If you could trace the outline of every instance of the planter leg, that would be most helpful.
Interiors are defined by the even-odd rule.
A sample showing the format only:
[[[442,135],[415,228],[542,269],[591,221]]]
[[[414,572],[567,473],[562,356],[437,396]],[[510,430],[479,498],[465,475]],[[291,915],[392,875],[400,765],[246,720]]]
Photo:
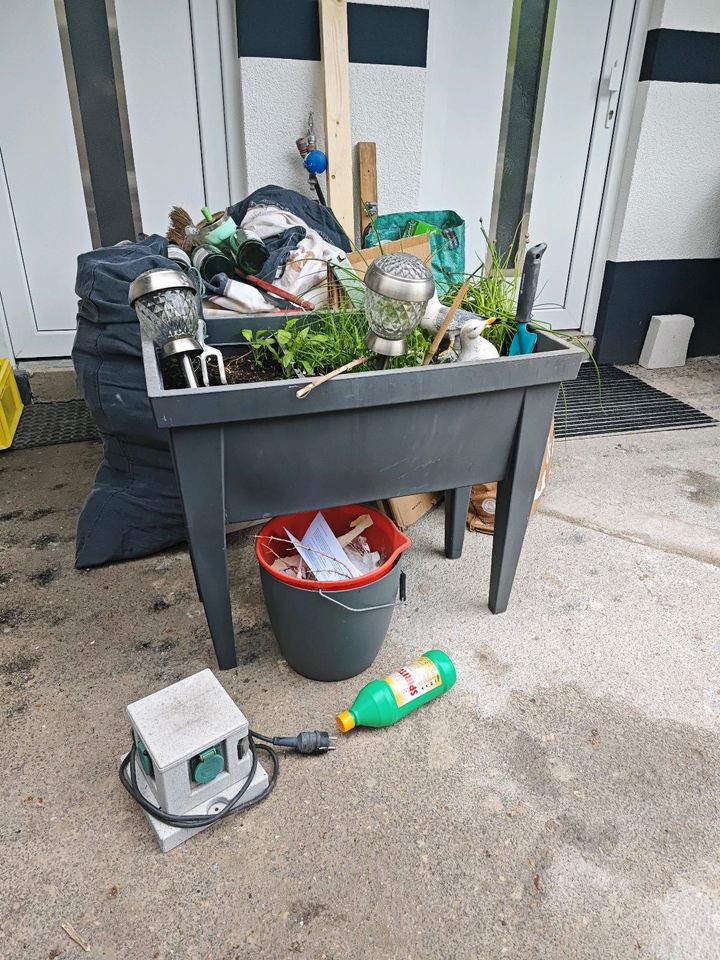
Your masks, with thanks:
[[[526,390],[506,477],[498,483],[492,554],[489,599],[488,606],[493,613],[503,613],[507,608],[530,514],[558,391],[556,384]]]
[[[456,559],[461,557],[466,527],[469,503],[472,487],[468,486],[445,491],[445,556],[449,559]]]
[[[190,552],[198,593],[204,608],[219,667],[222,671],[237,666],[229,588],[225,531],[224,480],[223,448],[220,431],[203,427],[199,429],[176,430],[171,432],[171,444],[185,516]]]

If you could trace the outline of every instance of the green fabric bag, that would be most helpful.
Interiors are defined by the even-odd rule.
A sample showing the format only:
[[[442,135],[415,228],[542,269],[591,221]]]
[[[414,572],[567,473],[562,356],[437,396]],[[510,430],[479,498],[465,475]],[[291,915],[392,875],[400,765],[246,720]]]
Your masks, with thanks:
[[[429,237],[432,254],[431,265],[439,294],[444,293],[450,284],[463,281],[465,269],[465,221],[456,213],[450,210],[395,213],[378,216],[367,232],[362,244],[366,247],[377,246],[379,241],[388,241],[401,239],[409,221],[414,220],[437,227],[442,233],[432,232]]]

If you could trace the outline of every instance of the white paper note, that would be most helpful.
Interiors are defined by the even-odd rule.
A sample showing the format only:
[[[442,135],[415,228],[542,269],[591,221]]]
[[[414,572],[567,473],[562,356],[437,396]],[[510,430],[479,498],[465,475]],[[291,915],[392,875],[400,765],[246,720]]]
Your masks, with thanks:
[[[322,513],[318,512],[301,541],[295,537],[286,529],[287,536],[292,542],[307,565],[319,581],[332,581],[360,577],[362,573],[351,562],[345,554],[341,545],[327,523]]]

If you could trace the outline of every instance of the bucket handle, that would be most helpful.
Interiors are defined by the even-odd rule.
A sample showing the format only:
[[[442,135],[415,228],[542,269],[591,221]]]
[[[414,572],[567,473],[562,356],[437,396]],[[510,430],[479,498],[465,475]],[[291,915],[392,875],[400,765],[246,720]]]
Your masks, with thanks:
[[[390,603],[360,608],[351,607],[336,599],[329,593],[319,590],[318,595],[323,598],[332,602],[350,612],[357,613],[372,611],[394,607],[398,601],[394,600]],[[404,603],[406,600],[406,575],[404,571],[400,573],[399,596],[399,602]]]

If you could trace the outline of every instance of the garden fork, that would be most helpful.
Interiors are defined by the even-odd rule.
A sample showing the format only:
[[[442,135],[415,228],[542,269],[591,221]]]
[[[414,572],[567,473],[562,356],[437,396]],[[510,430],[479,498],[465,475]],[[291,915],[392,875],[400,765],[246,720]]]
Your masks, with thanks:
[[[199,358],[201,369],[202,380],[205,387],[209,386],[209,379],[207,363],[208,359],[213,359],[217,364],[220,381],[223,385],[227,385],[227,380],[224,365],[223,355],[219,349],[215,347],[209,346],[205,343],[205,337],[207,332],[204,319],[201,316],[198,327],[198,340],[203,348]]]

